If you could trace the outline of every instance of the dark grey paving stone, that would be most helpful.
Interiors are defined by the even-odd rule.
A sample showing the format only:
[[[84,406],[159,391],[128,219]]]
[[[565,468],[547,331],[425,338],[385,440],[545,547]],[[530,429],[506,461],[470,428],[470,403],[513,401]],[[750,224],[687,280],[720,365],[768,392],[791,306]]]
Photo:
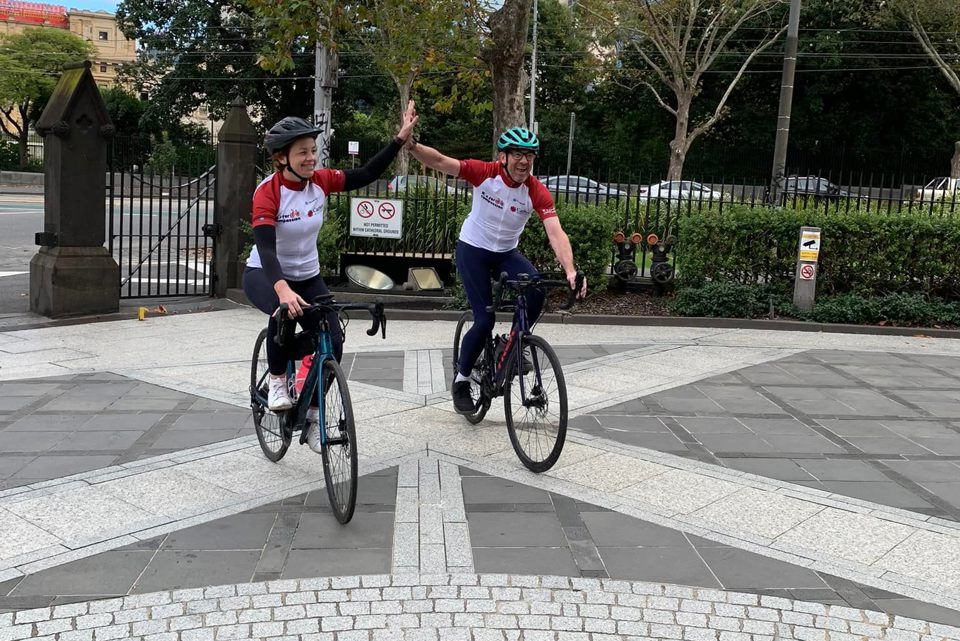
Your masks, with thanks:
[[[763,437],[770,435],[797,436],[806,436],[817,433],[816,432],[796,419],[791,417],[779,418],[761,418],[741,417],[740,421],[745,425],[753,432]]]
[[[135,382],[130,390],[126,395],[131,397],[140,398],[159,398],[180,400],[189,398],[192,396],[184,392],[148,383],[140,382]]]
[[[642,447],[667,453],[682,454],[689,452],[688,447],[678,438],[672,434],[661,434],[645,432],[638,433],[617,431],[604,431],[603,435],[608,438],[627,445]]]
[[[5,398],[18,396],[25,397],[39,398],[47,394],[55,392],[61,388],[61,383],[46,383],[35,380],[30,381],[9,381],[0,383],[0,396]]]
[[[18,431],[35,432],[43,431],[68,432],[79,429],[96,416],[70,413],[47,414],[41,413],[31,413],[18,419],[3,430],[5,432],[14,432]]]
[[[818,480],[823,481],[856,481],[879,482],[890,482],[889,478],[876,468],[861,461],[837,459],[826,460],[806,459],[800,459],[795,462],[807,472]]]
[[[239,429],[251,415],[249,411],[240,412],[236,411],[225,411],[221,412],[207,412],[183,414],[169,428],[175,430],[185,429],[194,430],[218,430]]]
[[[645,522],[638,519],[614,512],[603,513],[581,513],[581,517],[597,547],[689,547],[690,543],[682,533],[676,530]]]
[[[753,435],[702,434],[697,436],[697,440],[712,452],[759,454],[771,454],[777,452],[771,445]]]
[[[824,581],[814,572],[801,567],[734,548],[703,548],[698,550],[702,558],[717,577],[725,589],[738,590],[764,588],[826,588]]]
[[[161,435],[151,444],[150,449],[179,450],[230,440],[241,434],[242,430],[238,428],[213,430],[200,429],[192,430],[168,430]]]
[[[403,390],[403,383],[402,379],[397,379],[371,378],[353,376],[349,379],[380,387],[401,391]]]
[[[462,487],[464,502],[468,509],[471,504],[510,503],[552,503],[549,494],[542,490],[519,483],[496,477],[487,477],[483,478],[462,478]]]
[[[695,435],[716,435],[723,434],[746,435],[752,435],[752,432],[742,423],[735,418],[711,417],[678,417],[676,420],[688,431]]]
[[[85,430],[70,434],[55,445],[49,452],[68,451],[113,451],[122,452],[133,446],[143,433],[134,431],[89,431]]]
[[[468,513],[468,522],[472,545],[476,547],[551,547],[566,546],[566,541],[559,521],[555,513],[542,514],[520,513]]]
[[[41,571],[24,577],[12,592],[12,596],[45,595],[83,595],[126,594],[150,562],[155,553],[148,551],[128,551],[109,551]]]
[[[619,430],[640,433],[651,433],[670,434],[669,428],[657,417],[617,415],[598,415],[594,417],[603,428]]]
[[[8,595],[10,591],[14,589],[23,579],[23,577],[17,577],[19,578],[4,581],[0,583],[0,598]]]
[[[6,597],[0,598],[0,612],[13,612],[21,610],[40,608],[49,606],[51,602],[51,598],[46,596],[28,596],[26,597]]]
[[[635,548],[599,547],[599,552],[610,578],[672,583],[713,588],[721,588],[720,584],[706,565],[691,547],[669,547]]]
[[[390,513],[357,513],[348,524],[342,525],[328,515],[320,514],[303,514],[293,542],[293,549],[341,549],[392,548],[394,515]]]
[[[731,413],[783,414],[784,410],[752,388],[745,386],[722,386],[700,384],[696,386],[709,398]]]
[[[475,570],[479,573],[509,573],[539,575],[553,575],[579,577],[581,573],[575,562],[569,549],[565,547],[507,548],[488,548],[480,547],[473,550]]]
[[[886,455],[915,455],[930,454],[928,450],[902,437],[895,436],[890,438],[878,437],[848,437],[847,440],[852,444],[867,454]]]
[[[163,535],[142,541],[138,541],[115,549],[117,551],[136,551],[151,550],[155,551],[159,549],[161,545],[168,535]]]
[[[948,482],[950,483],[930,482],[924,482],[922,486],[936,496],[946,501],[956,507],[960,508],[960,481]]]
[[[845,450],[825,437],[814,434],[804,436],[782,435],[764,435],[763,440],[768,443],[777,451],[787,456],[800,453],[821,454],[833,454],[846,452]]]
[[[910,509],[922,508],[926,509],[933,508],[931,504],[901,486],[894,481],[882,482],[854,481],[823,481],[824,490],[842,495],[878,503],[889,506]]]
[[[158,422],[166,416],[162,413],[117,413],[115,414],[103,414],[91,416],[79,429],[88,430],[133,431],[142,432],[151,428]]]
[[[307,578],[318,576],[335,576],[369,574],[387,574],[391,571],[392,548],[366,548],[349,550],[339,549],[335,550],[317,549],[292,549],[287,558],[287,562],[280,577],[284,579]]]
[[[141,593],[235,583],[240,583],[250,581],[260,555],[260,551],[193,551],[170,550],[157,552],[131,590],[131,593]]]
[[[960,434],[955,429],[951,429],[948,425],[942,422],[932,421],[891,421],[885,420],[881,422],[887,429],[901,436],[912,439],[918,437],[951,438],[956,439],[960,439]]]
[[[40,453],[51,449],[69,436],[71,432],[55,431],[41,431],[37,432],[15,431],[5,431],[0,432],[0,451],[8,453]]]
[[[78,456],[66,455],[62,456],[46,455],[37,458],[17,472],[11,479],[23,478],[47,480],[94,470],[110,466],[116,460],[116,456]]]
[[[724,465],[731,468],[769,478],[785,481],[814,480],[812,476],[806,472],[795,462],[789,459],[775,458],[756,459],[742,458],[727,458],[722,460]]]
[[[364,505],[369,506],[380,506],[385,511],[393,511],[396,500],[396,477],[395,473],[388,476],[363,475],[358,481],[357,490],[357,502],[358,506]],[[310,492],[305,499],[304,506],[329,508],[329,499],[325,489]]]
[[[170,533],[163,544],[163,550],[261,550],[276,520],[276,515],[267,513],[259,514],[242,513],[218,519],[214,521]]]
[[[930,452],[943,456],[960,456],[960,439],[955,437],[941,438],[918,437],[911,439],[916,443]]]
[[[600,429],[600,422],[596,417],[589,415],[582,415],[568,419],[568,428],[573,429],[577,429],[592,433],[594,433]]]
[[[14,456],[6,455],[0,455],[0,480],[13,475],[37,457],[32,455],[18,455]]]
[[[118,399],[109,405],[110,410],[162,411],[171,411],[176,410],[182,399],[149,398],[137,398],[130,397]]]
[[[4,397],[0,396],[0,411],[5,412],[16,412],[36,401],[37,399],[31,396],[12,396]]]
[[[886,612],[907,617],[954,626],[960,626],[960,611],[953,610],[932,604],[926,603],[911,599],[876,599],[875,603]]]

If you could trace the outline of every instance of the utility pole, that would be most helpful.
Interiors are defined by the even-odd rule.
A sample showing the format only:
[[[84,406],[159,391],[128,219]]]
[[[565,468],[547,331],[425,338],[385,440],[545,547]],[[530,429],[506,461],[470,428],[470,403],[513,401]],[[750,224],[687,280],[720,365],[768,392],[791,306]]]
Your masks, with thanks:
[[[535,108],[536,104],[536,86],[537,64],[537,43],[538,21],[538,0],[534,0],[533,7],[533,23],[532,46],[531,78],[530,91],[530,106],[529,127],[530,131],[536,132]]]
[[[568,149],[566,169],[566,175],[570,174],[572,159],[573,142],[574,138],[575,124],[575,112],[570,112],[570,122],[568,144]]]
[[[337,83],[337,55],[318,41],[315,48],[314,122],[314,124],[323,131],[317,136],[318,166],[323,167],[329,166],[330,152],[330,140],[333,134],[331,126],[332,112],[332,92]]]
[[[768,204],[779,206],[780,202],[780,197],[783,191],[786,166],[786,158],[789,133],[793,90],[798,48],[798,35],[801,0],[791,0],[782,75],[779,111],[771,182],[768,197]]]

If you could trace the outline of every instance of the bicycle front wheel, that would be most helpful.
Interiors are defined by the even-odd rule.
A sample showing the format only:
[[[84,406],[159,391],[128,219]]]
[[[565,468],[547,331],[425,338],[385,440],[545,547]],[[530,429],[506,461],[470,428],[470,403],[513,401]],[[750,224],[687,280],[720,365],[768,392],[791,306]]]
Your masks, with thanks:
[[[471,396],[474,402],[475,411],[471,413],[462,415],[470,424],[477,424],[483,420],[491,404],[491,398],[483,392],[482,382],[485,376],[484,355],[481,354],[471,373]],[[454,377],[459,373],[457,369],[462,341],[465,334],[471,329],[474,323],[472,311],[466,311],[460,316],[455,332],[453,351],[453,363]]]
[[[353,412],[346,378],[340,365],[334,360],[328,358],[323,365],[322,376],[324,395],[324,422],[322,427],[327,431],[322,447],[322,457],[325,483],[331,507],[338,521],[343,524],[349,522],[354,514],[357,490],[358,458],[356,433]]]
[[[286,424],[288,412],[275,413],[267,408],[269,373],[266,350],[267,330],[263,329],[260,333],[255,343],[251,366],[251,381],[250,385],[251,405],[255,428],[259,443],[266,457],[273,462],[279,461],[286,453],[291,442],[292,434]]]
[[[567,395],[565,381],[559,360],[553,348],[539,336],[530,335],[523,338],[524,356],[531,364],[527,372],[518,374],[518,361],[515,354],[511,355],[504,385],[504,406],[509,437],[516,453],[523,464],[532,471],[539,473],[550,469],[557,461],[564,445],[568,418]]]

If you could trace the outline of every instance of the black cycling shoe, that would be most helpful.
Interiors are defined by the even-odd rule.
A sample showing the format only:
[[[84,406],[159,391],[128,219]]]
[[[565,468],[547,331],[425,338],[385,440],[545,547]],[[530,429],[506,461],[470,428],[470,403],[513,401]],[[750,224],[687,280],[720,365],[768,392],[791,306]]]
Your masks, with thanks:
[[[521,370],[524,375],[530,374],[533,370],[533,364],[531,359],[531,355],[529,349],[525,349],[522,354],[521,365]]]
[[[458,413],[465,414],[469,414],[474,412],[476,406],[471,396],[470,389],[470,381],[460,381],[453,383],[451,391],[455,408]]]

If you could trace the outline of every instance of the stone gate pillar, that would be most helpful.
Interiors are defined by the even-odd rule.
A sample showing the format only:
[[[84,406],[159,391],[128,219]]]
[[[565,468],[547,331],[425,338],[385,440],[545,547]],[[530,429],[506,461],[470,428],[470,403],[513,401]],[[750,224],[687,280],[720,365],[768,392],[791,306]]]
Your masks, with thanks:
[[[107,313],[119,311],[119,266],[104,246],[106,222],[105,210],[107,155],[108,142],[114,131],[99,90],[90,71],[91,62],[85,62],[67,66],[35,127],[44,140],[44,173],[45,177],[44,230],[35,236],[40,249],[30,262],[30,310],[49,317]]]

